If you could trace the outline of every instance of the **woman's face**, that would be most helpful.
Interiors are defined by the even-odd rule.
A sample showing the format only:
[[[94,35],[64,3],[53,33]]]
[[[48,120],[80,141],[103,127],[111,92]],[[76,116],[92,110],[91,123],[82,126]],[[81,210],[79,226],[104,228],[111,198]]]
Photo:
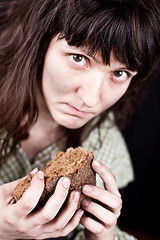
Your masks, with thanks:
[[[46,105],[45,111],[60,125],[73,129],[81,127],[87,123],[87,122],[113,105],[126,91],[130,83],[132,78],[137,73],[127,70],[126,66],[122,64],[111,55],[111,60],[110,65],[106,65],[103,63],[100,55],[91,56],[81,49],[73,46],[69,46],[65,40],[66,39],[60,39],[54,38],[49,47],[45,59],[42,80],[42,89]]]

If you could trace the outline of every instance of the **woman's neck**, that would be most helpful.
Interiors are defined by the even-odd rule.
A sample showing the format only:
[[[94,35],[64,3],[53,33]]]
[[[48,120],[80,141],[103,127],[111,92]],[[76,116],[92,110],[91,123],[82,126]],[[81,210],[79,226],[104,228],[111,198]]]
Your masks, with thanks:
[[[65,136],[65,131],[63,127],[56,123],[44,106],[44,102],[43,104],[41,100],[40,102],[39,115],[37,120],[35,124],[30,129],[28,138],[20,142],[22,148],[26,154],[29,159],[32,160],[37,154],[38,153],[51,144],[56,142]]]

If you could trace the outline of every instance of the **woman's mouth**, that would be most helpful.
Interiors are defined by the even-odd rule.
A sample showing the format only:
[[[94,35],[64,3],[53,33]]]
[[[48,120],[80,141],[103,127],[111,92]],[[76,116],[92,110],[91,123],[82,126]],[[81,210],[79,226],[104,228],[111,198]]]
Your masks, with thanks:
[[[82,111],[69,104],[66,104],[69,110],[68,114],[71,115],[78,117],[84,117],[88,115],[90,113],[88,112]]]

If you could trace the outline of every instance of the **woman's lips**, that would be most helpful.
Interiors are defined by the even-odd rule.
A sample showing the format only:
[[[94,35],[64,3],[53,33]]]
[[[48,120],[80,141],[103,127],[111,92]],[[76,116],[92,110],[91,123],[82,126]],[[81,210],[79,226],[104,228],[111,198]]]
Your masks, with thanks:
[[[69,104],[67,104],[68,107],[70,111],[69,112],[70,115],[73,115],[79,117],[84,117],[89,114],[89,112],[81,111]]]

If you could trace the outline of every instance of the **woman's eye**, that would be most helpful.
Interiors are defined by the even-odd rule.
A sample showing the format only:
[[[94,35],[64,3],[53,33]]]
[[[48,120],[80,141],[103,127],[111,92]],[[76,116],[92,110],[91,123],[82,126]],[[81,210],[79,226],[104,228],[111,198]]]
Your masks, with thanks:
[[[71,54],[70,56],[71,60],[79,66],[85,66],[87,64],[86,57],[82,56],[84,55],[75,54]]]
[[[122,82],[128,79],[128,78],[130,74],[128,72],[124,71],[114,71],[112,74],[113,78],[117,80],[115,81],[121,81],[119,82],[123,81]]]

